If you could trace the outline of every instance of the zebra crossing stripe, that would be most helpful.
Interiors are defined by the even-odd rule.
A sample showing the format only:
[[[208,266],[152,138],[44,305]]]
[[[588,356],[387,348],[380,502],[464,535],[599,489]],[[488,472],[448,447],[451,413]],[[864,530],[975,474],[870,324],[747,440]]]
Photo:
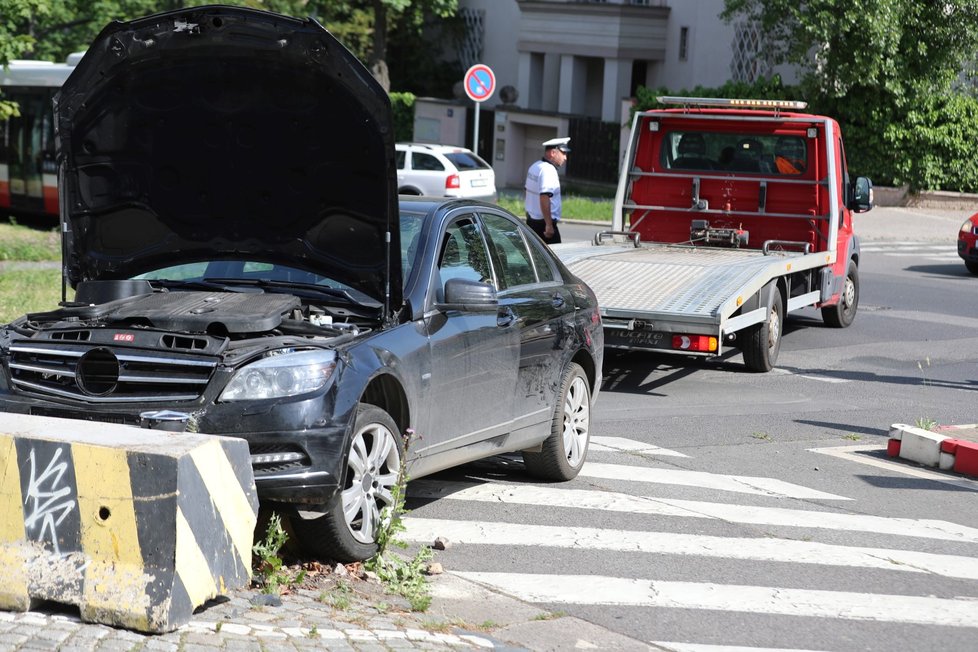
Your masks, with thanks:
[[[666,581],[583,575],[546,575],[486,572],[453,572],[458,576],[530,603],[631,606],[707,610],[848,620],[978,628],[978,609],[974,600],[882,594],[674,581]]]
[[[589,445],[589,451],[614,452],[624,452],[648,455],[678,457],[689,457],[682,453],[642,442],[620,437],[602,437],[592,436]]]
[[[635,531],[566,526],[543,526],[497,522],[484,522],[415,518],[406,518],[403,522],[406,528],[405,537],[414,542],[430,542],[441,535],[456,544],[512,545],[518,541],[520,545],[572,549],[635,552],[664,555],[682,555],[757,561],[866,568],[901,572],[926,573],[961,579],[978,579],[978,558],[878,548],[851,547],[768,537],[728,537],[647,531]]]
[[[408,496],[412,498],[429,498],[509,504],[534,505],[559,508],[599,510],[609,512],[720,520],[733,523],[862,532],[970,543],[978,543],[978,529],[938,520],[878,517],[869,515],[737,505],[733,504],[639,496],[615,492],[557,488],[544,486],[499,484],[493,483],[433,482],[419,480],[408,484]]]
[[[849,498],[827,493],[771,478],[727,475],[704,472],[607,464],[586,462],[578,475],[585,477],[636,482],[690,486],[737,493],[804,499],[837,500],[852,500]]]
[[[187,433],[170,433],[102,423],[6,414],[0,426],[7,433],[0,436],[0,609],[29,610],[32,600],[48,600],[78,606],[82,620],[156,633],[171,631],[190,621],[194,609],[210,598],[250,583],[250,550],[258,504],[246,441]]]
[[[661,641],[652,641],[651,643],[670,652],[821,652],[816,650],[806,650],[795,648],[770,648],[750,647],[735,645],[723,645],[690,643]]]

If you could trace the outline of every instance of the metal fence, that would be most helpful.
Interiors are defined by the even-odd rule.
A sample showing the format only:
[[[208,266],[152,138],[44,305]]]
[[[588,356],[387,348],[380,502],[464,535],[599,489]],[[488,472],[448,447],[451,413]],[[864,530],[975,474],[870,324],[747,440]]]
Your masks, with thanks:
[[[566,172],[568,177],[581,180],[602,183],[615,183],[618,178],[620,154],[619,147],[621,128],[619,124],[612,122],[603,122],[599,119],[579,117],[570,119],[569,126],[572,154],[568,159]]]

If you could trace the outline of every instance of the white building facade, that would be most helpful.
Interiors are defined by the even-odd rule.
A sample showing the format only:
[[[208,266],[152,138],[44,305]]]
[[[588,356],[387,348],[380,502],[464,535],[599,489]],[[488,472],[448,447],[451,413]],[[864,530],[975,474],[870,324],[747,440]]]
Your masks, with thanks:
[[[751,81],[774,72],[764,57],[757,27],[742,21],[722,21],[723,0],[459,0],[460,12],[466,23],[468,38],[459,55],[464,66],[482,62],[493,69],[497,84],[496,94],[481,107],[495,110],[493,152],[480,152],[495,168],[498,182],[505,186],[520,186],[528,164],[540,156],[540,143],[552,137],[566,134],[570,117],[586,117],[617,123],[626,120],[628,102],[638,86],[676,90],[718,86],[730,80]],[[430,141],[460,132],[457,122],[464,119],[464,111],[451,109],[451,103],[420,101],[417,105],[415,140]],[[789,71],[778,70],[788,83],[794,80]]]

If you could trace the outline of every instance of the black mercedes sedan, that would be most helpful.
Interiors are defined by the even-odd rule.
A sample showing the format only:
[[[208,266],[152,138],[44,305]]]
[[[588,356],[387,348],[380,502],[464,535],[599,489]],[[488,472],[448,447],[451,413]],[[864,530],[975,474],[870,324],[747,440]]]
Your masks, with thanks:
[[[259,498],[290,515],[303,546],[339,562],[368,558],[376,549],[376,532],[401,472],[413,478],[500,453],[521,451],[528,473],[555,482],[574,478],[586,459],[591,410],[601,379],[603,335],[595,297],[520,220],[496,206],[472,201],[397,197],[393,130],[389,98],[359,62],[319,24],[243,8],[212,6],[170,12],[105,27],[56,98],[64,283],[64,300],[50,311],[25,315],[0,329],[0,411],[188,430],[247,439]]]

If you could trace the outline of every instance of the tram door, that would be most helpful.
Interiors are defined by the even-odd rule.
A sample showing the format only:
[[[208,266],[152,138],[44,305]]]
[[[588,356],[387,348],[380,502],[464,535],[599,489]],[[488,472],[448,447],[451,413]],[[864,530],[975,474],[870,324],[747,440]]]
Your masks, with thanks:
[[[0,184],[0,204],[5,203],[3,194],[9,194],[9,205],[11,209],[34,213],[58,214],[53,116],[50,91],[46,89],[14,91],[5,88],[4,98],[18,102],[20,116],[10,118],[2,128],[3,142],[0,148],[0,173],[4,163],[7,169],[7,193],[3,193],[4,188]]]

